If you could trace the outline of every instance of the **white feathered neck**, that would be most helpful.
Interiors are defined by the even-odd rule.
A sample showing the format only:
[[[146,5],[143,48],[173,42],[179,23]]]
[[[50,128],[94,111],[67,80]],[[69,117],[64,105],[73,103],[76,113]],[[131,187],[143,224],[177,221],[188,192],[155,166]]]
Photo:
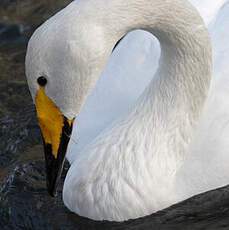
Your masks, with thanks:
[[[156,0],[152,1],[134,0],[123,1],[119,0],[105,1],[89,0],[81,3],[76,7],[81,7],[81,16],[84,15],[86,20],[94,23],[103,29],[105,53],[109,54],[117,41],[123,36],[134,29],[143,29],[149,31],[159,39],[161,46],[161,57],[158,71],[145,91],[128,114],[108,128],[86,147],[71,167],[66,178],[64,189],[64,201],[68,208],[80,215],[95,219],[122,220],[146,215],[175,203],[180,199],[176,195],[175,181],[176,173],[182,163],[195,127],[203,107],[208,91],[210,83],[212,62],[211,57],[211,47],[207,30],[202,20],[195,9],[186,0]]]

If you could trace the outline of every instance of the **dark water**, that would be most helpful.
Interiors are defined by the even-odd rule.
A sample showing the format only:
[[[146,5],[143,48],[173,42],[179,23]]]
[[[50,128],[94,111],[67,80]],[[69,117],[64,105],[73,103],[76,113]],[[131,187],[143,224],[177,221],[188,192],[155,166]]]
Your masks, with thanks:
[[[229,187],[223,188],[200,195],[162,211],[140,219],[128,221],[123,223],[101,222],[96,222],[83,218],[71,213],[65,208],[61,199],[61,184],[58,197],[54,199],[47,195],[44,171],[43,152],[41,144],[40,133],[34,113],[34,109],[29,94],[25,80],[24,71],[24,59],[27,41],[34,29],[42,22],[60,8],[66,4],[70,0],[51,0],[47,1],[43,0],[1,0],[0,3],[0,139],[0,229],[64,229],[85,230],[140,229],[145,230],[149,229],[156,230],[197,230],[201,229],[214,230],[229,229]],[[66,164],[65,170],[65,174],[68,168]],[[64,179],[63,174],[62,183]]]

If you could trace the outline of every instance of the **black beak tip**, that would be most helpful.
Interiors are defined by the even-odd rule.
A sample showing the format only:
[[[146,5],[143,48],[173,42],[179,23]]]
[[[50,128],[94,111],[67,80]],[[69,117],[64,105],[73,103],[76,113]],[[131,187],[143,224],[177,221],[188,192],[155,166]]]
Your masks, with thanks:
[[[54,198],[58,197],[57,196],[57,192],[54,192],[48,191],[49,195]]]
[[[48,189],[48,194],[52,197],[54,198],[57,197],[57,191],[55,189],[49,188]]]
[[[47,180],[47,190],[49,195],[54,198],[57,196],[57,189],[56,186],[57,188],[56,183],[51,183],[51,185],[49,180]]]

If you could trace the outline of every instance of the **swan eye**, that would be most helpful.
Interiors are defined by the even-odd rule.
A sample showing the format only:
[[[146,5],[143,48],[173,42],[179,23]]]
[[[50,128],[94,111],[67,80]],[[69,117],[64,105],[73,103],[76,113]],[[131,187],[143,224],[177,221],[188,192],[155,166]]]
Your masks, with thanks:
[[[42,76],[38,78],[37,81],[40,86],[45,86],[47,83],[47,79],[44,77]]]

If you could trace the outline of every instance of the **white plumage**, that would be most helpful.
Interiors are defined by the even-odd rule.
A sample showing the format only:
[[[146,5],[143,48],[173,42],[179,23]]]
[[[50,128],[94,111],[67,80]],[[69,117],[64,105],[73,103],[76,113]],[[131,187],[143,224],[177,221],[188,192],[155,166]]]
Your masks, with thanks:
[[[68,150],[68,156],[72,164],[65,181],[63,195],[64,202],[68,208],[77,214],[98,220],[115,220],[119,221],[147,215],[194,195],[227,184],[229,180],[228,159],[225,147],[217,143],[221,151],[214,149],[212,143],[207,147],[207,143],[212,141],[212,137],[207,133],[211,125],[208,121],[218,122],[218,130],[213,128],[212,132],[220,132],[221,116],[225,119],[224,108],[215,110],[222,84],[213,84],[210,97],[203,113],[202,112],[208,93],[212,74],[211,45],[207,30],[196,10],[186,0],[155,0],[147,1],[141,0],[129,1],[113,0],[79,0],[71,4],[48,21],[35,32],[29,44],[26,62],[26,70],[28,81],[33,98],[38,88],[36,82],[37,76],[44,75],[48,78],[46,93],[56,104],[67,118],[75,117],[82,109],[88,95],[94,87],[107,62],[113,47],[119,39],[130,31],[137,29],[143,29],[154,34],[160,41],[162,53],[157,72],[153,78],[153,68],[144,76],[139,77],[135,74],[126,77],[125,91],[117,90],[118,81],[114,84],[105,80],[105,72],[96,89],[98,93],[96,99],[96,91],[93,92],[75,123],[75,127],[83,122],[79,135],[79,145],[73,146],[76,139],[75,134]],[[142,66],[146,65],[145,56],[134,60],[136,65]],[[122,104],[114,99],[118,91],[121,95]],[[98,115],[95,111],[100,111],[104,117],[96,124]],[[105,111],[116,108],[110,116],[105,116]],[[91,125],[86,126],[85,122],[95,123],[94,130]],[[99,95],[101,89],[105,90],[103,98]],[[113,98],[108,92],[114,87]],[[104,103],[105,109],[102,102],[110,102],[110,105]],[[92,103],[96,101],[95,110]],[[209,116],[210,111],[216,114]],[[202,124],[198,123],[202,116]],[[152,58],[152,53],[146,53]],[[140,96],[134,103],[135,97]],[[148,47],[152,44],[148,40]],[[143,87],[148,83],[147,89]],[[116,62],[115,68],[119,67]],[[113,72],[110,76],[115,77]]]

